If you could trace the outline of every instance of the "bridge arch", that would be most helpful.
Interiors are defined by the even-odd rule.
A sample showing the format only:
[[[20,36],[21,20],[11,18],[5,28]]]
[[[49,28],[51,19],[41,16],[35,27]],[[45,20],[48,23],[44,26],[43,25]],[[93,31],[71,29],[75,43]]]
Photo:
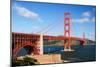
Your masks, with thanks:
[[[39,47],[35,42],[34,44],[31,42],[25,42],[21,44],[17,44],[16,46],[13,50],[13,57],[16,57],[19,51],[23,48],[28,49],[28,51],[29,49],[28,54],[34,53],[32,54],[39,54]]]
[[[26,45],[22,47],[17,51],[16,56],[18,57],[19,56],[30,55],[31,54],[33,50],[33,46],[29,45]]]

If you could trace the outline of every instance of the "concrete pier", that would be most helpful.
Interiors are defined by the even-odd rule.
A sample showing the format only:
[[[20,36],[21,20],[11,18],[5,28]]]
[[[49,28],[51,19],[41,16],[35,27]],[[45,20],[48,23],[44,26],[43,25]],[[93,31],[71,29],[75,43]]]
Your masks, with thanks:
[[[43,34],[40,34],[40,55],[43,55]]]
[[[38,63],[41,64],[49,64],[58,63],[62,63],[63,61],[61,59],[61,55],[59,54],[55,54],[47,55],[49,54],[46,54],[42,55],[27,55],[28,57],[37,59]],[[17,57],[17,60],[23,60],[23,58],[24,56],[20,57]]]
[[[73,51],[75,50],[69,49],[65,49],[62,51]]]

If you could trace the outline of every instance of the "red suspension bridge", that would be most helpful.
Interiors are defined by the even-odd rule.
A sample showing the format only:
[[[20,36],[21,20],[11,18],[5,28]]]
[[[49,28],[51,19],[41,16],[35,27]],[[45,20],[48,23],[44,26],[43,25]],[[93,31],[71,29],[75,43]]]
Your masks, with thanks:
[[[37,34],[35,34],[21,33],[13,32],[12,35],[12,43],[13,53],[13,57],[15,57],[20,49],[30,46],[31,46],[31,48],[28,53],[29,54],[34,54],[38,55],[42,53],[40,53],[41,51],[40,46],[41,46],[40,42],[41,38],[41,35]],[[64,41],[63,45],[64,43],[64,50],[69,49],[71,49],[70,45],[71,47],[71,42],[72,40],[76,40],[80,41],[81,45],[84,45],[86,43],[85,38],[85,33],[83,33],[83,38],[73,37],[70,36],[70,14],[66,12],[64,14],[64,35],[62,36],[57,36],[43,35],[42,38],[44,40],[63,40]]]

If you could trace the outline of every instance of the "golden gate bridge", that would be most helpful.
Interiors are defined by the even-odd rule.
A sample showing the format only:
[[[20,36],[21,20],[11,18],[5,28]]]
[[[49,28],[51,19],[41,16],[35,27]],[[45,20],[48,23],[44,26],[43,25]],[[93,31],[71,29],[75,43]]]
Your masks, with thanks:
[[[65,42],[63,43],[64,49],[62,50],[67,51],[71,50],[71,40],[76,40],[80,41],[81,45],[85,45],[86,42],[85,33],[83,33],[83,38],[75,37],[71,37],[70,34],[70,30],[71,32],[70,27],[70,13],[66,12],[64,14],[64,32],[63,30],[64,34],[63,36],[52,36],[48,35],[34,34],[22,33],[12,32],[12,48],[13,52],[11,53],[13,53],[13,57],[17,57],[16,56],[19,50],[27,46],[31,46],[32,47],[28,53],[28,54],[32,54],[33,52],[34,55],[38,55],[43,54],[43,40],[62,40]],[[50,31],[51,28],[50,27],[47,31],[46,29],[46,32]]]

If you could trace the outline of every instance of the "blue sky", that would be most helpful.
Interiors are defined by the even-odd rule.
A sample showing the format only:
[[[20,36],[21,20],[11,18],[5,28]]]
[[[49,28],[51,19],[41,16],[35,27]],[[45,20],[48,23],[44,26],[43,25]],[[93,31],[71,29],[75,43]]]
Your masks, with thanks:
[[[86,35],[86,38],[93,40],[95,40],[95,22],[96,24],[95,20],[96,16],[95,11],[96,10],[95,6],[86,6],[78,5],[62,4],[56,4],[42,3],[26,2],[17,2],[13,1],[12,4],[12,32],[16,32],[33,33],[41,33],[51,35],[63,35],[63,30],[64,24],[63,26],[64,20],[64,12],[68,12],[70,13],[71,23],[70,21],[71,25],[71,36],[80,37],[82,37],[84,31]]]

